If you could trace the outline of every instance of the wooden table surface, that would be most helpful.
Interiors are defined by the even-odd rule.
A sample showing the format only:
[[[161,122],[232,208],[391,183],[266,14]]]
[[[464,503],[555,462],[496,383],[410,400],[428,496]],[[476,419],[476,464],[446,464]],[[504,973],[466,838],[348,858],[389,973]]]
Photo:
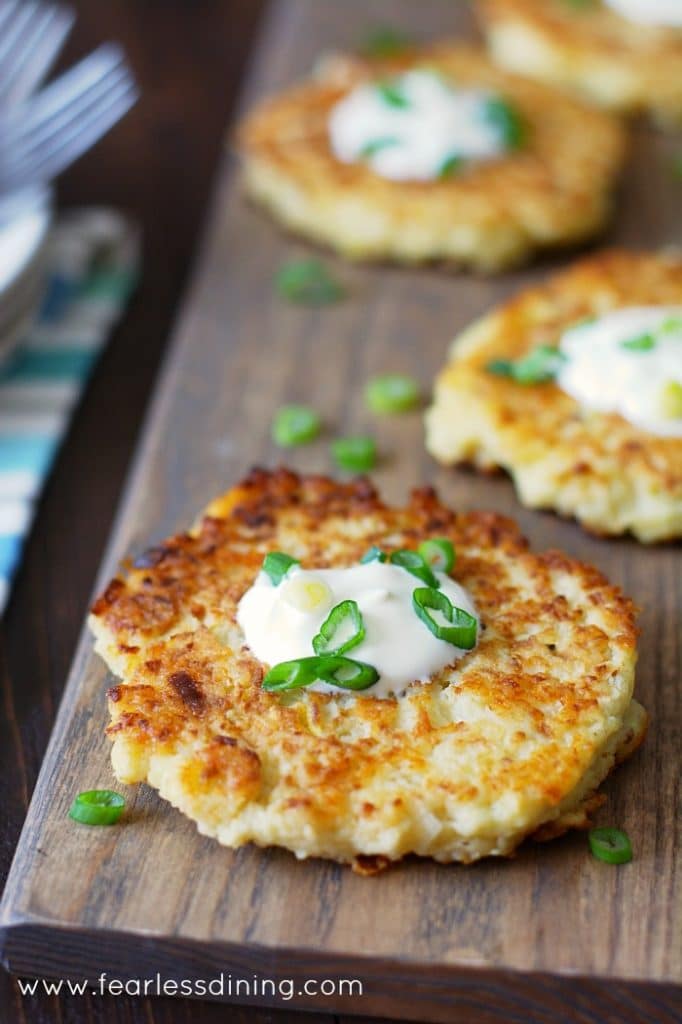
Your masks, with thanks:
[[[62,204],[101,203],[128,209],[138,218],[144,233],[144,270],[141,285],[126,316],[98,366],[46,490],[7,614],[0,630],[0,890],[5,879],[39,769],[95,577],[150,392],[193,257],[227,123],[265,2],[256,0],[110,0],[97,4],[84,0],[68,0],[79,16],[62,57],[66,66],[106,39],[120,40],[129,56],[145,100],[103,141],[60,179],[59,193]],[[0,1021],[25,1024],[64,1022],[174,1024],[221,1022],[333,1024],[333,1016],[243,1009],[171,998],[21,996],[17,982],[0,968]],[[95,445],[103,458],[92,459]]]

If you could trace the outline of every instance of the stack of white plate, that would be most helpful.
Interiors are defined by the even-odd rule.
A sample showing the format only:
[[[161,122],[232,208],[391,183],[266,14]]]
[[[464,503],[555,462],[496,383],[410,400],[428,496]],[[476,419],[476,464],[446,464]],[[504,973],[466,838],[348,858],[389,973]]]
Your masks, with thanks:
[[[25,334],[39,309],[45,286],[46,251],[52,220],[52,206],[49,191],[41,189],[21,197],[21,201],[0,206],[0,368],[5,363],[15,346]]]

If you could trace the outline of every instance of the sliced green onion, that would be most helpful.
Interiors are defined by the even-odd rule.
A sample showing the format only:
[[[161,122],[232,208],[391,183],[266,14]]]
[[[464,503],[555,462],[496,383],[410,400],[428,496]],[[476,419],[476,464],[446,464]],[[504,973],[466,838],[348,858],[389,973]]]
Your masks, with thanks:
[[[625,832],[615,828],[603,827],[592,829],[588,834],[588,839],[591,852],[595,858],[610,864],[622,864],[631,861],[633,856],[631,844],[629,838]]]
[[[485,113],[486,119],[493,125],[500,136],[506,149],[517,149],[521,147],[525,139],[526,132],[524,122],[518,111],[507,101],[500,97],[491,97],[486,101]]]
[[[656,343],[655,337],[650,333],[643,333],[643,334],[621,342],[621,347],[626,350],[638,352],[645,351],[649,351],[655,347]]]
[[[271,433],[274,441],[278,446],[289,447],[310,443],[319,435],[321,428],[321,420],[316,411],[309,407],[301,405],[287,405],[278,410],[273,420]]]
[[[360,151],[359,156],[365,159],[370,158],[382,150],[399,144],[400,140],[395,137],[386,137],[373,140],[365,144]]]
[[[436,538],[426,540],[419,545],[418,552],[432,569],[447,573],[451,571],[455,563],[455,550],[453,545],[447,538]]]
[[[407,108],[411,105],[404,94],[400,83],[395,81],[387,81],[376,83],[376,89],[382,99],[387,105],[397,108]]]
[[[332,609],[312,642],[313,649],[317,655],[342,655],[359,645],[365,637],[365,629],[363,619],[357,602],[349,599],[341,602]]]
[[[440,585],[438,580],[427,563],[422,555],[418,552],[406,549],[401,549],[390,554],[390,562],[406,570],[426,584],[430,587],[437,589]]]
[[[316,681],[318,677],[310,664],[318,659],[304,658],[280,663],[272,667],[263,679],[262,688],[268,691],[287,691],[302,688]]]
[[[267,554],[264,559],[262,566],[262,570],[267,574],[274,585],[278,586],[282,581],[292,566],[300,564],[298,560],[287,554],[282,552],[275,551]]]
[[[437,172],[437,178],[442,179],[446,179],[455,175],[458,173],[464,164],[464,158],[457,154],[453,154],[444,160]]]
[[[341,688],[355,691],[367,689],[378,680],[379,674],[373,666],[338,655],[322,655],[283,662],[273,667],[266,675],[261,688],[271,692],[282,692],[301,688],[319,680]]]
[[[509,377],[518,383],[525,384],[543,383],[554,379],[559,368],[566,357],[556,348],[549,346],[543,345],[538,347],[524,357],[516,361],[501,359],[490,361],[486,367],[487,371],[493,374]]]
[[[383,563],[387,561],[387,556],[378,546],[371,546],[360,559],[360,564],[367,564],[376,561]]]
[[[365,472],[370,470],[374,467],[376,460],[376,448],[375,441],[369,436],[339,438],[332,442],[331,447],[332,454],[338,466],[342,469],[352,472]]]
[[[115,824],[121,818],[125,805],[125,798],[114,791],[106,790],[92,790],[80,793],[74,800],[69,811],[69,816],[74,820],[80,823],[93,826],[106,826]]]
[[[682,418],[682,382],[675,380],[670,380],[664,384],[661,393],[661,410],[664,417],[672,419]]]
[[[462,649],[469,650],[475,646],[477,631],[477,620],[463,609],[455,606],[443,592],[432,587],[417,588],[413,594],[413,607],[418,616],[436,637]],[[438,622],[433,615],[434,611],[439,612],[446,620],[448,624],[444,625]]]
[[[668,318],[661,324],[660,333],[664,334],[675,333],[682,333],[682,317],[677,316],[673,316]]]
[[[388,414],[408,411],[416,407],[420,400],[420,387],[413,377],[402,374],[387,374],[370,379],[365,390],[365,397],[368,407],[376,414]]]
[[[387,26],[378,26],[368,34],[361,49],[366,56],[378,58],[385,58],[400,55],[410,48],[411,42],[410,38],[400,30]]]
[[[322,305],[335,302],[344,297],[345,292],[341,285],[334,280],[323,263],[316,259],[305,259],[287,263],[278,272],[275,279],[276,288],[281,297],[294,303],[309,305]]]

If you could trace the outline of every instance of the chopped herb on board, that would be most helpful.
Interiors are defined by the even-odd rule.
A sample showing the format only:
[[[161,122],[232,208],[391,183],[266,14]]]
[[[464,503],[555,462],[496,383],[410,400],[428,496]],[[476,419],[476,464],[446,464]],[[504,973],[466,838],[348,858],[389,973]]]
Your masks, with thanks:
[[[331,275],[323,263],[316,258],[290,261],[281,267],[275,278],[276,289],[282,298],[294,303],[317,306],[337,302],[345,296],[344,289]]]
[[[389,26],[377,26],[368,33],[361,47],[361,51],[365,56],[375,58],[387,58],[397,56],[407,51],[411,45],[411,39],[400,30]]]

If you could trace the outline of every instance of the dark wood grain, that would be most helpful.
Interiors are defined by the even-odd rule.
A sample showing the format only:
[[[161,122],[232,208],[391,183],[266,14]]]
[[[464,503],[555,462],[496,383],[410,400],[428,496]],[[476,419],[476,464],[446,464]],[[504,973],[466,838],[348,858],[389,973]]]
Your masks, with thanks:
[[[220,180],[207,243],[152,410],[103,573],[110,572],[119,557],[187,523],[205,502],[257,460],[277,461],[268,439],[268,411],[283,400],[314,396],[335,429],[376,429],[385,456],[376,479],[389,498],[401,500],[410,484],[433,480],[454,505],[495,507],[517,516],[537,546],[559,546],[594,562],[637,597],[644,610],[639,696],[653,714],[653,729],[643,752],[612,780],[603,821],[619,822],[633,836],[638,857],[627,869],[612,872],[586,857],[584,839],[573,836],[551,846],[525,849],[513,863],[487,863],[468,870],[411,861],[370,882],[329,863],[296,863],[285,851],[222,851],[143,787],[133,796],[133,818],[125,829],[88,833],[68,827],[65,815],[74,787],[112,783],[103,733],[105,672],[83,641],[24,835],[5,906],[8,960],[15,969],[74,975],[112,963],[131,975],[155,965],[169,976],[189,976],[227,965],[235,971],[366,978],[364,1000],[299,1001],[311,1009],[379,1013],[442,1021],[667,1022],[679,1017],[679,890],[673,889],[680,659],[675,613],[679,603],[679,553],[669,547],[646,551],[629,542],[599,542],[553,516],[518,509],[508,481],[437,470],[423,451],[417,417],[371,424],[362,406],[360,383],[374,370],[390,368],[418,373],[427,387],[452,334],[489,305],[560,261],[495,281],[427,271],[334,266],[352,296],[345,304],[322,312],[283,307],[272,295],[272,274],[283,258],[306,248],[278,233],[264,216],[245,205],[225,167]],[[446,0],[346,3],[294,0],[276,5],[250,91],[251,98],[302,73],[323,46],[351,44],[373,21],[398,20],[426,34],[455,24],[455,8]],[[611,240],[659,245],[680,235],[680,202],[668,166],[673,143],[641,128]],[[51,534],[33,559],[33,594],[48,585],[55,604],[37,601],[34,615],[9,655],[20,666],[31,630],[47,639],[34,656],[49,669],[59,627],[62,578],[42,578],[58,540]],[[84,511],[76,504],[61,510],[62,543],[77,561]],[[321,443],[295,454],[296,469],[328,470],[327,447]],[[23,734],[8,713],[8,742],[16,744]],[[172,195],[184,201],[182,183],[175,181]],[[92,495],[84,507],[103,512]]]

